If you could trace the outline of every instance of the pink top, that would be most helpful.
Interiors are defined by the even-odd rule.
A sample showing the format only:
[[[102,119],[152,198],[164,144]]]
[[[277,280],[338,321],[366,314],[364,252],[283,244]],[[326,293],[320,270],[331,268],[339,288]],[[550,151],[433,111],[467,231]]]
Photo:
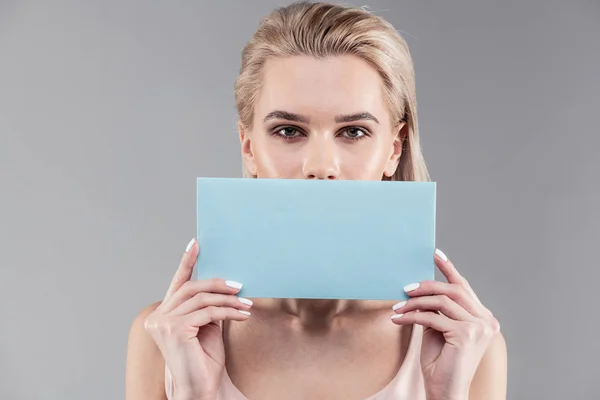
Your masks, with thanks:
[[[423,327],[420,325],[413,325],[413,328],[408,349],[403,362],[396,375],[389,384],[377,393],[364,400],[426,400],[423,377],[420,362],[420,355]],[[221,382],[217,398],[217,400],[248,400],[233,383],[225,369]],[[173,398],[173,389],[170,371],[167,366],[165,369],[165,386],[167,398],[169,400]]]

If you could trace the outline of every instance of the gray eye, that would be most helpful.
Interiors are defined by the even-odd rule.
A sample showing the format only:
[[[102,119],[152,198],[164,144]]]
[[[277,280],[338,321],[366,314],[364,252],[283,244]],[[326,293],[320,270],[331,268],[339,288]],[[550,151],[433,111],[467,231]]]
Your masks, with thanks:
[[[360,128],[355,127],[351,127],[344,130],[344,135],[349,138],[352,139],[357,139],[362,137],[365,136],[365,132]]]
[[[288,138],[296,137],[298,133],[297,129],[296,129],[292,127],[286,127],[278,130],[277,133],[281,136]]]

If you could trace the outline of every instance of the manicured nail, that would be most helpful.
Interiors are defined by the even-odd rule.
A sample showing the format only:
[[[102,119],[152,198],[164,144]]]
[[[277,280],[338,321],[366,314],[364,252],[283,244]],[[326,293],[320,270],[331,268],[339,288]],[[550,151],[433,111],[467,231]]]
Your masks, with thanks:
[[[421,285],[418,283],[413,283],[404,287],[404,291],[406,292],[410,292],[416,290]]]
[[[239,312],[245,315],[250,316],[251,314],[250,312],[242,310],[238,310]]]
[[[391,316],[391,319],[394,320],[402,317],[405,314],[395,314]]]
[[[244,298],[240,297],[238,298],[241,303],[251,306],[253,305],[253,302],[251,300]]]
[[[195,242],[195,239],[192,239],[188,244],[186,247],[185,252],[187,253],[191,249]]]
[[[235,281],[227,280],[226,283],[226,285],[232,288],[237,289],[241,289],[243,285],[244,284]]]
[[[403,302],[400,302],[394,305],[393,308],[394,311],[400,308],[405,306],[407,302],[405,301],[401,301]]]
[[[441,250],[437,249],[435,250],[435,254],[437,254],[442,260],[447,261],[448,261],[448,258]]]

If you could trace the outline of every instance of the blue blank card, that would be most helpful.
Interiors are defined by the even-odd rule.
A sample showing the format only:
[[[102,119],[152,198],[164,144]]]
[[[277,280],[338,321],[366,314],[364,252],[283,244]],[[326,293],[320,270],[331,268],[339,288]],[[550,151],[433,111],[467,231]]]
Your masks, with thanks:
[[[198,279],[219,277],[244,283],[240,296],[258,298],[297,298],[398,300],[408,298],[402,289],[406,284],[434,278],[435,222],[435,208],[436,186],[434,182],[341,181],[233,178],[197,178],[197,236],[200,247],[197,263]]]

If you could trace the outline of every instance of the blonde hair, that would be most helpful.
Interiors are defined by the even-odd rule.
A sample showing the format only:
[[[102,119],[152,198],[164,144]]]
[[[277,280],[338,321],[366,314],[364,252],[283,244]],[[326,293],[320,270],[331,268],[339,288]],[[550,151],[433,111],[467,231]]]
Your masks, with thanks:
[[[390,180],[403,181],[428,181],[429,177],[419,141],[414,70],[413,63],[407,43],[389,22],[362,9],[347,6],[303,1],[276,9],[262,20],[256,32],[243,49],[240,72],[235,85],[235,98],[240,124],[247,130],[252,130],[254,105],[260,91],[263,66],[269,58],[305,55],[321,58],[351,54],[361,58],[377,70],[383,82],[385,99],[394,125],[405,121],[403,150],[397,170]],[[252,177],[244,166],[244,176]]]

